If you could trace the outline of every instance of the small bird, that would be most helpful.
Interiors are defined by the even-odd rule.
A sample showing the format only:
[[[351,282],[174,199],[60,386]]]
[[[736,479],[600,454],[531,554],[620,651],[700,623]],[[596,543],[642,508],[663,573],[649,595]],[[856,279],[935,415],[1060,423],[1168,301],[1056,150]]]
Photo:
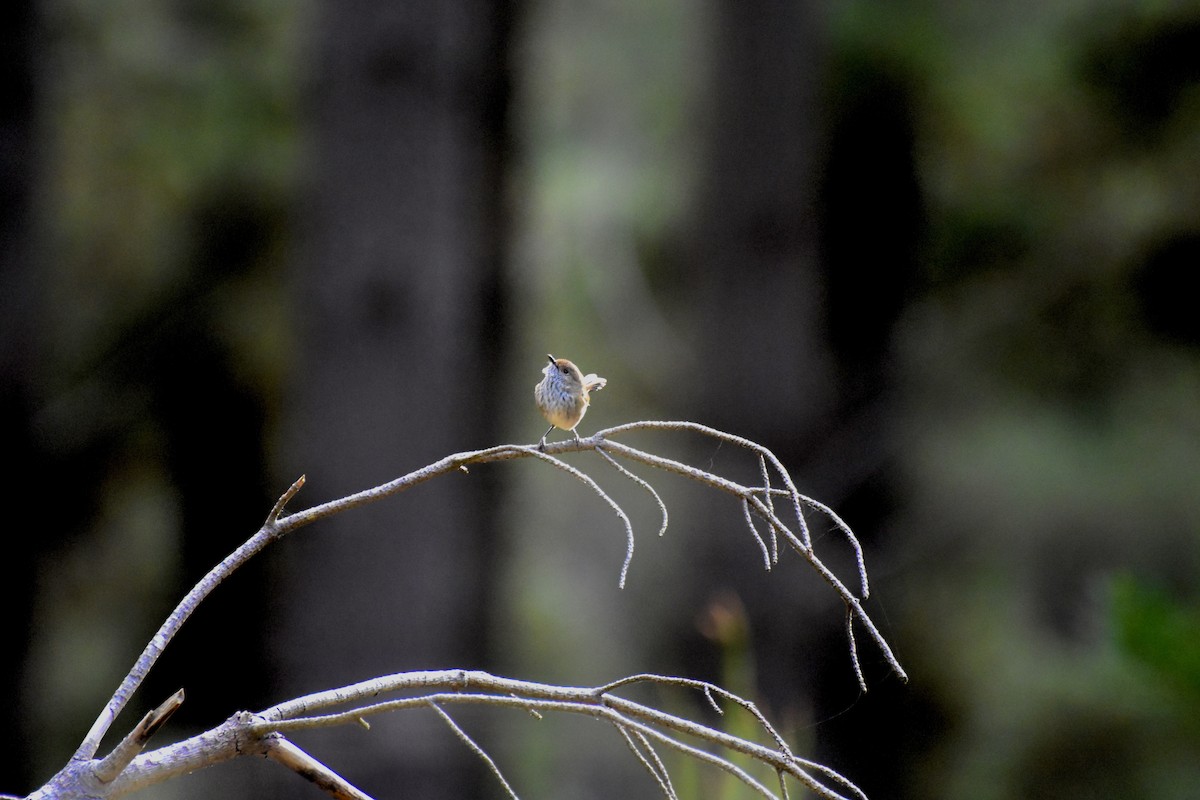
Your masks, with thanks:
[[[551,426],[543,436],[539,447],[544,450],[547,436],[555,427],[570,431],[577,441],[579,437],[575,429],[586,413],[590,401],[589,393],[604,388],[607,380],[592,373],[584,375],[574,363],[566,359],[557,359],[548,354],[549,363],[543,370],[544,377],[534,388],[534,396],[538,407]]]

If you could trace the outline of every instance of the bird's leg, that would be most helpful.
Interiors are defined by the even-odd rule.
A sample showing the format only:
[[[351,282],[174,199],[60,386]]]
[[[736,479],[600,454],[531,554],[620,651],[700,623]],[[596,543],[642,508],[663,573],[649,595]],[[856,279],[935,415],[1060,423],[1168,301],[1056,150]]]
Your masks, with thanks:
[[[550,427],[541,438],[541,440],[538,449],[544,453],[546,446],[546,437],[553,431],[555,426],[551,425]]]

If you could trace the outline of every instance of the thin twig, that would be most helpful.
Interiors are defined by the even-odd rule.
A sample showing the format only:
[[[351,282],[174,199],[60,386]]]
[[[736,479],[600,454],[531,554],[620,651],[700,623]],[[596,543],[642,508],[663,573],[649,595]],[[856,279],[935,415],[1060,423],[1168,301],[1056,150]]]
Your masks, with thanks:
[[[770,800],[776,800],[775,796],[761,783],[744,770],[725,758],[685,743],[657,729],[633,720],[627,720],[618,712],[614,712],[616,718],[632,729],[643,733],[646,737],[655,739],[687,755],[696,760],[711,764],[731,774],[756,792]]]
[[[767,459],[778,473],[792,498],[800,537],[805,547],[811,547],[810,535],[799,501],[800,495],[793,482],[790,475],[772,451],[756,442],[697,423],[686,421],[642,421],[617,426],[597,433],[593,438],[612,436],[638,430],[686,430],[695,432],[738,445]]]
[[[771,483],[769,473],[764,456],[760,453],[758,456],[758,461],[760,469],[760,474],[763,481],[763,488],[764,496],[768,509],[774,514],[775,511],[771,494]],[[777,564],[779,556],[778,542],[774,526],[769,526],[771,545],[772,563]]]
[[[847,605],[846,610],[845,621],[850,654],[853,669],[861,691],[865,693],[868,689],[863,673],[858,655],[853,626],[854,618],[854,613],[851,607]]]
[[[614,510],[624,525],[627,537],[627,544],[626,555],[620,571],[618,587],[624,589],[626,581],[628,570],[632,560],[634,548],[634,534],[631,522],[621,507],[588,475],[563,461],[538,450],[530,447],[531,454],[570,474],[591,488]]]
[[[830,508],[824,504],[807,496],[801,495],[800,499],[803,503],[816,509],[828,517],[845,536],[850,544],[854,552],[859,575],[861,590],[861,598],[866,600],[869,596],[869,585],[862,546],[857,537],[849,526]]]
[[[660,510],[662,521],[659,533],[660,537],[664,535],[668,526],[668,511],[666,505],[652,485],[627,469],[608,454],[601,446],[597,445],[595,450],[615,468],[627,477],[645,489],[654,499]]]
[[[646,736],[639,731],[633,731],[635,737],[641,745],[661,775],[671,797],[677,800],[677,796],[667,768],[658,753],[656,749]]]
[[[836,528],[845,535],[854,552],[861,586],[861,598],[866,600],[869,596],[869,586],[862,546],[853,530],[830,507],[808,496],[800,495],[799,500],[804,504],[817,510],[829,518]],[[767,502],[770,506],[769,496],[791,496],[786,490],[771,488],[768,492]]]
[[[623,678],[600,687],[595,691],[599,695],[609,694],[620,687],[643,682],[701,690],[714,710],[719,714],[725,714],[712,697],[714,693],[739,706],[752,715],[785,756],[792,758],[792,754],[786,742],[758,708],[756,704],[720,686],[706,681],[648,673],[643,673]]]
[[[614,721],[613,725],[621,735],[632,753],[656,781],[667,800],[678,800],[665,767],[650,743],[646,737],[636,730],[632,732],[624,726]]]
[[[755,526],[751,514],[749,501],[743,498],[741,504],[746,523],[751,533],[758,544],[762,552],[765,570],[769,572],[772,567],[772,553]],[[773,546],[776,541],[774,533],[774,525],[770,526]]]
[[[494,761],[437,703],[430,701],[429,705],[444,721],[464,744],[482,759],[512,800],[519,800],[519,798]]]

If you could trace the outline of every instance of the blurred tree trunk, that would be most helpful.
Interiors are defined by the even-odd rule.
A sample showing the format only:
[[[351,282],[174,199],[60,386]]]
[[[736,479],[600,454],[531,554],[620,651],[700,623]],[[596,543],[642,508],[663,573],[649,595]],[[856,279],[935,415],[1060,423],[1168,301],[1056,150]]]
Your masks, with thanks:
[[[822,337],[824,288],[820,279],[816,217],[816,149],[821,139],[816,113],[818,78],[822,63],[822,42],[816,4],[767,0],[755,2],[718,2],[715,23],[713,83],[709,92],[708,171],[702,182],[696,219],[694,288],[699,302],[697,318],[706,322],[699,335],[705,374],[721,378],[700,381],[697,410],[703,419],[763,442],[784,442],[785,454],[799,452],[832,406],[827,345]]]
[[[5,497],[29,499],[42,496],[39,481],[46,478],[45,462],[31,426],[35,391],[33,369],[36,358],[37,311],[41,306],[37,266],[32,256],[31,196],[35,110],[34,67],[35,21],[32,2],[17,1],[6,3],[0,17],[0,75],[6,88],[0,101],[0,448],[8,464]],[[5,702],[0,702],[0,750],[8,767],[0,777],[13,783],[0,787],[0,791],[14,791],[30,785],[28,740],[30,736],[21,702],[12,695],[20,685],[28,646],[36,570],[22,567],[36,562],[42,552],[55,544],[50,536],[10,536],[8,546],[19,549],[5,556],[6,567],[0,575],[0,642],[4,642],[4,655],[0,660],[0,684]],[[26,551],[30,546],[40,549],[38,553]]]
[[[310,99],[313,136],[295,279],[299,327],[294,385],[286,401],[286,445],[280,487],[304,471],[309,479],[296,507],[373,486],[457,450],[497,443],[499,427],[491,394],[506,337],[501,268],[505,224],[501,212],[501,170],[506,141],[508,9],[505,3],[431,1],[400,4],[378,0],[351,4],[325,3],[318,23],[313,90]],[[283,694],[310,691],[398,670],[487,666],[488,624],[498,534],[495,477],[486,469],[433,484],[318,526],[287,543],[287,570],[275,588],[279,606],[278,654]],[[432,715],[410,714],[373,723],[372,732],[338,730],[314,751],[367,792],[425,798],[477,796],[478,760]]]
[[[217,324],[229,316],[227,287],[259,265],[263,240],[246,223],[268,222],[276,233],[280,203],[244,205],[240,195],[269,195],[272,191],[238,192],[211,173],[201,192],[198,173],[171,171],[171,156],[185,148],[147,148],[132,157],[119,141],[135,130],[144,142],[159,134],[144,111],[179,100],[178,64],[164,58],[152,80],[130,81],[119,65],[130,44],[109,27],[113,17],[74,7],[7,3],[0,20],[5,91],[0,108],[0,445],[10,465],[4,496],[40,514],[36,535],[14,536],[0,593],[6,648],[0,683],[7,691],[3,729],[7,789],[22,789],[62,765],[143,642],[185,589],[241,540],[271,502],[265,489],[264,402]],[[255,565],[211,600],[150,675],[126,716],[186,685],[190,701],[174,722],[179,727],[219,721],[233,708],[252,708],[262,700],[261,629],[245,608],[261,606],[265,592]],[[167,173],[176,177],[163,227],[193,213],[194,225],[161,251],[138,238],[139,205]],[[245,672],[211,669],[212,653],[223,648],[240,653]],[[215,53],[246,24],[231,19],[207,41]],[[179,522],[144,511],[177,506]],[[145,303],[145,285],[156,284],[158,301]],[[112,115],[88,116],[93,101]],[[167,12],[161,21],[189,28]]]
[[[824,44],[817,4],[767,1],[718,3],[706,179],[702,185],[696,217],[695,290],[698,296],[699,343],[705,378],[690,396],[696,399],[692,418],[766,444],[793,471],[801,490],[820,498],[826,497],[812,482],[825,466],[808,463],[823,431],[832,426],[836,399],[832,358],[825,332],[825,284],[820,266],[817,218],[818,145],[821,141],[817,80],[824,64]],[[805,707],[811,700],[814,665],[793,663],[802,638],[841,620],[837,609],[831,609],[825,588],[806,580],[763,582],[757,579],[737,587],[748,612],[762,669],[758,683],[774,702]],[[702,538],[710,545],[699,558],[713,583],[697,585],[698,592],[719,592],[734,575],[755,575],[762,570],[753,548],[718,524]],[[722,520],[719,508],[704,516]]]
[[[900,224],[892,219],[911,220],[914,189],[909,152],[872,155],[890,131],[877,119],[831,120],[824,114],[830,63],[823,4],[763,0],[718,3],[708,168],[695,218],[694,280],[702,329],[698,337],[703,378],[692,393],[694,418],[766,444],[792,469],[801,491],[830,504],[867,540],[886,515],[888,347],[912,264],[912,233],[888,240]],[[774,580],[735,581],[730,575],[762,575],[754,545],[727,533],[737,523],[713,525],[699,571],[711,580],[697,591],[714,592],[733,582],[746,606],[764,700],[785,717],[825,719],[844,710],[857,699],[840,606],[823,585],[787,569]],[[850,724],[859,740],[818,738],[819,757],[857,779],[868,793],[891,794],[891,784],[881,751],[867,748],[857,771],[848,767],[868,723],[860,717]],[[848,579],[853,573],[846,547],[819,522],[813,533],[824,556]],[[693,636],[694,656],[706,661],[710,647]],[[868,681],[882,674],[871,670],[874,654],[867,653]],[[853,136],[847,148],[830,131]],[[727,521],[716,508],[710,518]]]

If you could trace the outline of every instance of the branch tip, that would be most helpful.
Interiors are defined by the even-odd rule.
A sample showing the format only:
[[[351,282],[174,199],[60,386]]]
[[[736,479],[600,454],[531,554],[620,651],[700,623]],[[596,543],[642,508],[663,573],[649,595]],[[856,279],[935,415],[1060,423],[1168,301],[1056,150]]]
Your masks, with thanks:
[[[167,721],[182,704],[184,700],[184,690],[181,688],[156,708],[148,712],[142,719],[110,753],[95,768],[94,777],[102,783],[110,783],[122,774],[132,761],[144,748],[150,739]]]
[[[853,669],[861,691],[866,694],[868,687],[864,677],[857,651],[857,647],[853,628],[854,614],[854,609],[848,605],[846,607],[846,627],[851,658]]]
[[[704,686],[704,694],[708,702],[717,714],[722,716],[724,715],[724,711],[715,700],[711,690],[711,686]]]
[[[269,758],[286,767],[312,783],[328,795],[339,800],[373,800],[370,796],[360,790],[340,775],[281,735],[277,734],[271,738],[264,754]]]
[[[301,475],[281,496],[273,507],[267,518],[267,525],[271,525],[278,521],[279,517],[282,513],[285,506],[299,491],[304,485],[306,481],[306,475]]]
[[[181,687],[158,707],[149,713],[142,723],[145,731],[145,738],[152,736],[174,713],[183,703],[185,699],[185,690]]]

